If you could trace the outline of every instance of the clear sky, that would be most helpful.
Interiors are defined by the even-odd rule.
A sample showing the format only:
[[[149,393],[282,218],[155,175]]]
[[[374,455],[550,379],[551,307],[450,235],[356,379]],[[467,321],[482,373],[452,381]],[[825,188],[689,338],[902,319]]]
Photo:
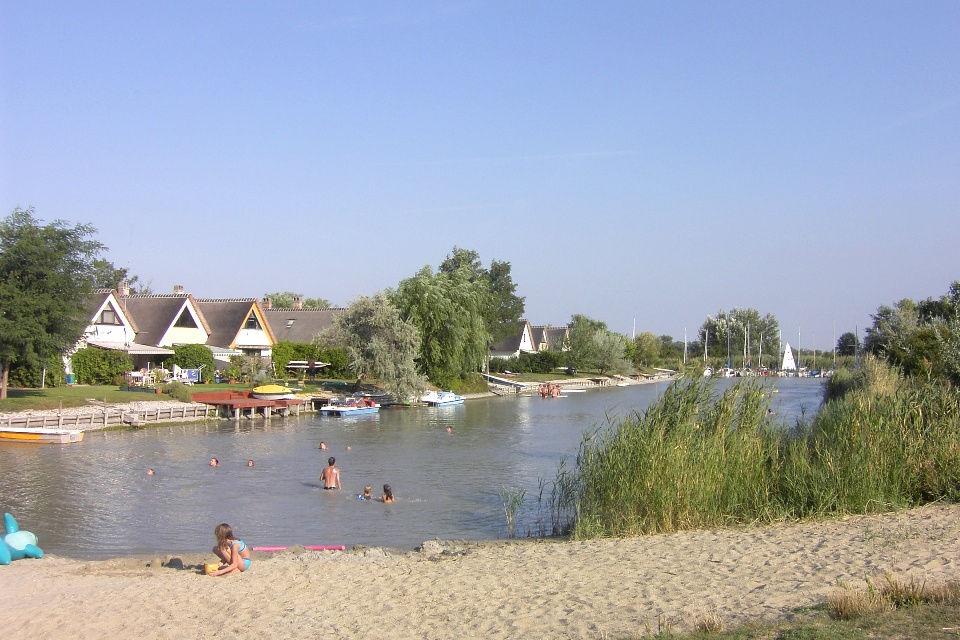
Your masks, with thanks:
[[[785,341],[829,350],[835,335],[865,326],[880,304],[943,295],[960,270],[960,2],[271,2],[0,2],[0,215],[33,205],[39,219],[91,223],[114,264],[127,267],[162,294],[178,283],[198,297],[252,297],[289,289],[339,304],[395,285],[425,265],[437,266],[455,245],[478,251],[483,261],[508,260],[532,323],[563,325],[577,312],[606,322],[614,330],[692,336],[709,313],[748,306],[778,317]]]

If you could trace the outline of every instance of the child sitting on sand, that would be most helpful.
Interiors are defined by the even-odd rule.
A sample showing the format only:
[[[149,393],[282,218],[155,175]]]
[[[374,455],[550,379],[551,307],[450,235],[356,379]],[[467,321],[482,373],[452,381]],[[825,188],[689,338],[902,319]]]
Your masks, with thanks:
[[[251,553],[243,541],[235,539],[230,524],[222,523],[215,528],[215,534],[218,545],[212,550],[221,560],[225,564],[208,574],[212,576],[217,576],[246,571],[251,567]]]

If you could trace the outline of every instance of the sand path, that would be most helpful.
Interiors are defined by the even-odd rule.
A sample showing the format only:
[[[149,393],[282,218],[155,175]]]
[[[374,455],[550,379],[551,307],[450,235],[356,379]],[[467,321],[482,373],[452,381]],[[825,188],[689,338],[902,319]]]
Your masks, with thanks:
[[[661,621],[669,621],[675,631],[689,629],[705,611],[719,614],[727,627],[747,622],[786,619],[823,600],[839,581],[854,585],[887,571],[932,582],[960,579],[960,505],[937,505],[898,513],[792,525],[689,532],[632,539],[579,542],[426,543],[420,552],[393,554],[377,549],[337,552],[288,552],[257,556],[251,571],[235,577],[209,578],[190,568],[213,557],[184,555],[185,570],[144,566],[149,561],[131,558],[88,562],[48,556],[41,560],[20,560],[0,569],[0,589],[6,605],[0,611],[0,628],[5,638],[302,638],[605,638],[655,634]]]

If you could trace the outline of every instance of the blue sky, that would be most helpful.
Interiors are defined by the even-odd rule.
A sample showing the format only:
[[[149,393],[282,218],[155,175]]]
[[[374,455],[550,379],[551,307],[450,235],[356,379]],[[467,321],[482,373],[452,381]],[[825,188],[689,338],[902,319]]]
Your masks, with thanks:
[[[779,318],[785,341],[829,350],[835,335],[864,326],[880,304],[942,295],[960,275],[960,3],[952,2],[363,2],[0,2],[0,213],[33,205],[40,219],[92,223],[112,260],[165,293],[178,283],[200,297],[241,297],[288,289],[341,304],[392,286],[427,264],[436,267],[455,245],[478,251],[484,262],[509,261],[532,323],[565,324],[573,313],[587,314],[626,334],[647,330],[681,339],[719,309],[753,307]]]

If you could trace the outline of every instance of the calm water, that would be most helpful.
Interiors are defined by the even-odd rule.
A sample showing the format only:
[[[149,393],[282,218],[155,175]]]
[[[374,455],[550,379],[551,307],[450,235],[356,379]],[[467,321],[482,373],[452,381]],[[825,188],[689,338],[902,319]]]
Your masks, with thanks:
[[[87,432],[83,443],[68,445],[0,444],[0,510],[12,512],[22,527],[36,533],[45,552],[77,557],[106,557],[137,554],[152,555],[210,550],[214,526],[228,521],[240,537],[255,545],[334,544],[411,548],[430,539],[495,539],[507,536],[498,490],[502,487],[527,490],[525,509],[518,518],[517,534],[536,529],[536,507],[539,479],[552,480],[562,457],[574,458],[585,430],[604,426],[607,419],[643,409],[667,387],[662,383],[576,393],[564,398],[515,397],[475,400],[456,407],[395,409],[356,418],[309,416],[288,419],[223,421],[108,432]],[[810,379],[778,379],[772,405],[779,418],[790,424],[802,413],[812,416],[819,406],[821,383]],[[341,469],[344,491],[322,491],[317,477],[331,454]],[[378,497],[384,483],[391,484],[398,501],[392,505],[356,500],[367,483]],[[220,458],[220,468],[207,466],[213,456]],[[317,450],[321,439],[329,445],[329,451]],[[156,469],[156,476],[146,476],[148,467]],[[256,467],[245,466],[252,457]]]

